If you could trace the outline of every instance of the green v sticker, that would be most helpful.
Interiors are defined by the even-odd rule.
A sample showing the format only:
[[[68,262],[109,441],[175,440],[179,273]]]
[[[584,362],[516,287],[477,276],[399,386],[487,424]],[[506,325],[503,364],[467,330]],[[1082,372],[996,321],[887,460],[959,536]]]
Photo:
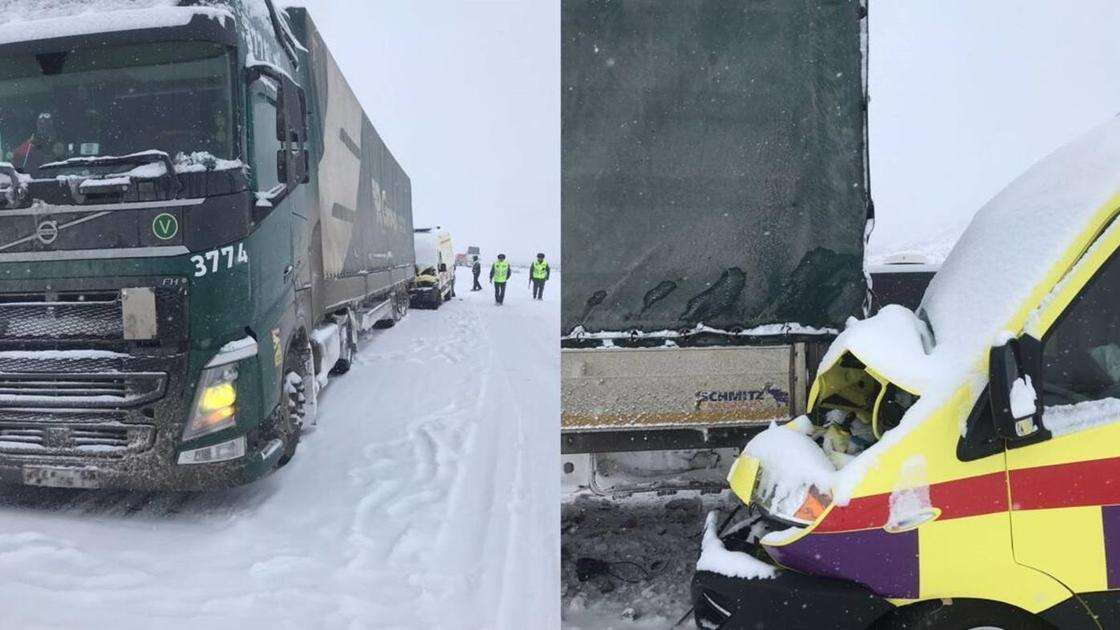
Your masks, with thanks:
[[[152,230],[155,236],[162,240],[168,240],[174,238],[178,231],[178,222],[175,216],[169,213],[162,213],[154,218],[152,225]]]

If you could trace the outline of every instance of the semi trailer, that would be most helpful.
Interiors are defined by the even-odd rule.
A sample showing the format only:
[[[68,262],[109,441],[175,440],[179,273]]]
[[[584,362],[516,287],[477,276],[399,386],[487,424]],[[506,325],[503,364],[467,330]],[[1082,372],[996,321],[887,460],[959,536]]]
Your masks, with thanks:
[[[410,180],[367,118],[306,9],[279,10],[270,0],[155,0],[104,5],[98,15],[36,15],[34,20],[0,25],[0,224],[0,481],[21,484],[91,488],[204,489],[250,482],[282,466],[294,455],[303,427],[314,423],[317,392],[329,373],[348,369],[360,331],[404,317],[414,270]]]
[[[867,170],[866,6],[858,0],[804,0],[746,3],[717,0],[648,3],[565,0],[562,7],[562,257],[566,272],[562,288],[562,443],[566,472],[594,484],[605,461],[619,462],[618,453],[644,451],[630,461],[664,460],[665,452],[683,450],[691,463],[697,450],[738,447],[768,423],[795,417],[804,410],[812,372],[824,349],[850,316],[863,314],[869,303],[863,249],[873,221]]]

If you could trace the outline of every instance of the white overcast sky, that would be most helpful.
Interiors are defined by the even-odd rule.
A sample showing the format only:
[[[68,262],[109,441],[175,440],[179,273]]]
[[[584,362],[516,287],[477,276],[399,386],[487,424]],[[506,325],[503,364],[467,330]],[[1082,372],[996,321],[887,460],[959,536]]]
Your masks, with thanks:
[[[870,0],[871,177],[878,218],[871,249],[883,251],[956,235],[976,209],[1025,168],[1061,144],[1120,111],[1120,3],[1115,0],[983,0]],[[341,66],[378,129],[412,177],[416,225],[442,224],[450,230],[459,251],[467,244],[481,245],[488,256],[500,249],[519,259],[541,250],[559,259],[559,1],[546,0],[499,1],[293,0],[309,6]]]
[[[307,6],[343,71],[382,137],[411,177],[415,226],[441,225],[450,231],[457,252],[469,244],[481,246],[486,261],[502,250],[516,261],[527,261],[540,250],[559,263],[560,224],[559,121],[559,2],[546,0],[499,1],[413,0],[291,0],[282,3]]]
[[[871,187],[878,218],[871,250],[891,249],[943,233],[955,234],[967,223],[974,211],[1022,171],[1055,148],[1120,111],[1120,3],[1115,0],[870,0],[870,119]]]

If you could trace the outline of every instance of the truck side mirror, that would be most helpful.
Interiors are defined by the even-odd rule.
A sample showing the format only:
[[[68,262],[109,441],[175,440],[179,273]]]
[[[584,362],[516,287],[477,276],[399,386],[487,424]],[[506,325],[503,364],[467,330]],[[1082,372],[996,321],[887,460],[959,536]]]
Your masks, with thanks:
[[[1039,396],[1041,389],[1040,371],[1037,367],[1040,344],[1028,335],[1020,339],[1012,339],[991,348],[989,359],[989,388],[991,411],[995,432],[999,438],[1010,441],[1021,441],[1034,437],[1044,430],[1041,422],[1042,408]]]

